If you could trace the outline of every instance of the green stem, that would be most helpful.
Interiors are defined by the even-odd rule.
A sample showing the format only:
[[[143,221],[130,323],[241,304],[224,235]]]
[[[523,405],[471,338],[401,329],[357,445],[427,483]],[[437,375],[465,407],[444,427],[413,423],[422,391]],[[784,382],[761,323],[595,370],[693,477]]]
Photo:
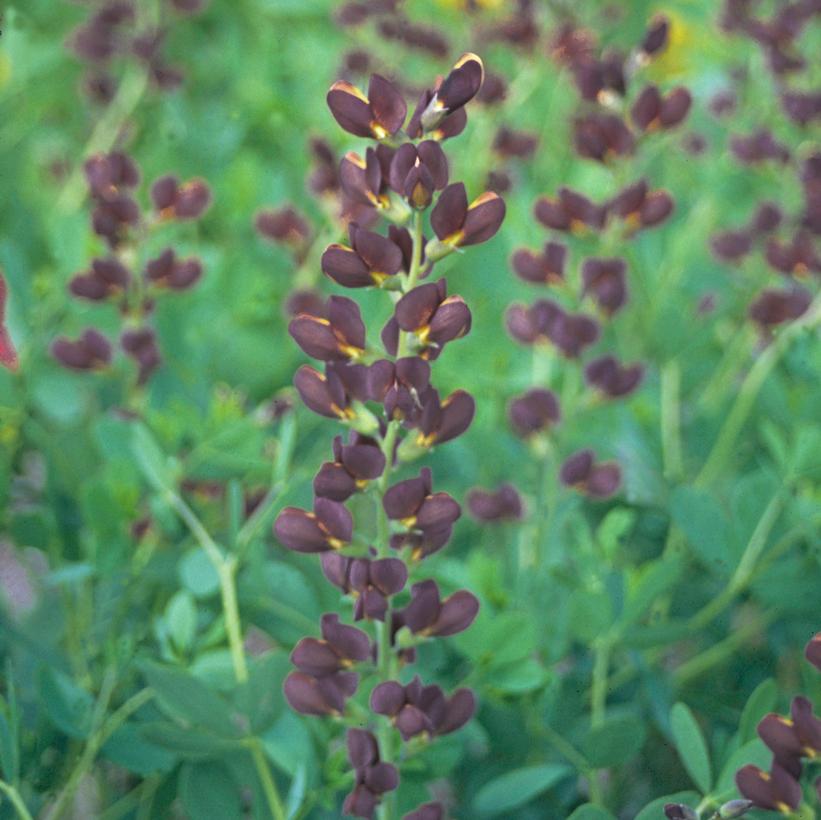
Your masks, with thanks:
[[[235,583],[237,564],[236,560],[232,555],[221,560],[220,564],[216,567],[220,582],[221,599],[234,674],[237,683],[242,684],[248,681],[248,671],[243,644],[241,624],[238,606]]]
[[[608,639],[603,639],[596,642],[593,647],[594,660],[591,690],[591,727],[596,728],[604,722],[606,710],[606,702],[608,687],[608,680],[611,646]]]
[[[386,557],[390,550],[390,526],[383,504],[383,499],[392,471],[393,450],[399,433],[400,422],[394,419],[389,424],[382,442],[382,449],[386,459],[386,467],[376,486],[375,496],[377,523],[377,549],[380,558]],[[383,620],[378,623],[377,632],[377,670],[379,681],[383,682],[395,678],[396,674],[395,663],[396,658],[391,645],[391,613],[389,608]],[[386,718],[379,722],[378,735],[381,760],[388,763],[394,763],[393,732],[390,721]],[[394,792],[384,796],[378,810],[380,820],[392,820],[395,813]]]
[[[104,723],[104,718],[116,681],[116,677],[113,670],[109,670],[104,677],[91,720],[91,731],[89,739],[68,779],[51,808],[46,813],[47,820],[57,820],[64,813],[83,777],[91,766],[99,750],[106,740],[133,711],[146,701],[140,697],[136,706],[132,705],[133,698],[128,701]],[[150,699],[150,693],[143,696]]]
[[[664,476],[669,481],[676,481],[682,476],[682,448],[680,424],[680,390],[681,372],[679,362],[675,359],[671,359],[661,368],[661,423]]]
[[[235,678],[238,684],[245,684],[249,678],[243,643],[241,622],[236,591],[236,572],[238,564],[236,556],[225,554],[213,539],[194,512],[177,493],[167,489],[165,496],[189,528],[216,570],[219,578],[223,614]],[[285,820],[285,811],[258,738],[248,738],[248,745],[272,816],[277,820]]]
[[[115,145],[125,123],[137,107],[148,85],[148,69],[139,63],[131,63],[126,70],[114,97],[98,121],[80,155],[81,163],[73,170],[61,192],[57,204],[59,211],[74,211],[82,204],[86,189],[82,163],[88,156],[100,152],[109,152]],[[159,9],[156,0],[147,0],[139,6],[141,12],[138,26],[149,30],[157,27]]]
[[[733,452],[739,435],[766,380],[794,339],[804,331],[812,328],[821,323],[821,295],[818,295],[805,314],[782,331],[778,337],[763,351],[750,370],[741,387],[716,441],[701,471],[695,481],[695,485],[701,487],[709,486],[720,474]]]
[[[178,493],[170,489],[165,489],[164,494],[167,502],[172,506],[183,521],[199,544],[214,567],[218,571],[224,560],[224,553],[222,549],[214,540],[194,512]]]
[[[404,287],[404,292],[407,293],[415,287],[422,272],[422,267],[421,263],[423,246],[423,215],[421,211],[414,211],[412,236],[413,242],[410,268]],[[400,331],[398,344],[397,359],[409,355],[409,341],[410,333]]]
[[[765,547],[769,536],[784,506],[784,492],[780,490],[768,503],[749,540],[733,575],[723,591],[705,606],[690,619],[689,626],[695,632],[707,625],[731,603],[739,593],[745,589],[754,576],[756,565]]]
[[[272,816],[277,820],[286,820],[286,813],[275,782],[271,774],[260,739],[254,737],[249,739],[248,746]]]
[[[678,688],[688,683],[693,679],[702,675],[734,655],[741,646],[758,633],[777,617],[777,612],[771,611],[766,613],[758,615],[732,633],[724,640],[714,645],[704,652],[695,656],[677,668],[673,674],[673,683]]]
[[[22,798],[16,788],[0,779],[0,792],[5,794],[14,807],[19,817],[23,820],[33,820],[32,816],[29,812]]]

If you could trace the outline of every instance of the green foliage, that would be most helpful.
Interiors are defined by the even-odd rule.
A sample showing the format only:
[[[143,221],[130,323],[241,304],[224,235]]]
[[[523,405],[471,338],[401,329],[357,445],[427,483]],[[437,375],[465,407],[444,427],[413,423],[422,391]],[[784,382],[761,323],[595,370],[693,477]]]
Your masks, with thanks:
[[[744,764],[771,765],[756,725],[770,711],[784,712],[797,691],[821,701],[821,679],[800,653],[818,623],[821,576],[821,343],[809,317],[761,334],[749,322],[749,306],[762,289],[797,284],[818,294],[818,277],[782,278],[764,262],[768,237],[791,238],[804,203],[798,164],[815,151],[814,132],[786,118],[777,89],[818,86],[821,33],[808,25],[795,46],[811,62],[806,73],[773,81],[760,48],[718,27],[721,3],[696,0],[533,4],[540,35],[533,47],[498,39],[514,4],[490,0],[406,0],[401,6],[411,23],[438,28],[450,43],[443,57],[385,36],[377,19],[343,27],[332,0],[213,0],[199,16],[171,13],[169,0],[138,0],[139,26],[154,13],[166,34],[163,54],[185,74],[181,87],[166,94],[145,81],[145,66],[120,56],[103,66],[123,91],[111,107],[94,103],[82,91],[90,71],[66,45],[97,4],[11,0],[3,5],[0,52],[0,270],[9,287],[6,322],[22,366],[0,372],[0,777],[0,819],[13,818],[12,792],[33,816],[92,817],[280,818],[335,819],[353,782],[344,747],[345,726],[369,727],[391,735],[402,776],[392,820],[438,795],[454,798],[449,817],[520,820],[659,820],[668,801],[703,807],[703,816],[737,795],[734,774]],[[506,222],[494,240],[444,258],[436,270],[471,308],[472,329],[435,359],[433,382],[442,395],[464,388],[477,398],[477,416],[464,436],[396,469],[396,481],[432,466],[436,486],[463,504],[451,544],[412,571],[410,583],[432,576],[446,595],[463,588],[476,593],[482,608],[472,628],[453,637],[415,643],[416,662],[396,675],[477,692],[478,714],[457,733],[401,745],[393,727],[369,713],[370,684],[361,686],[344,717],[325,720],[294,713],[282,694],[294,646],[333,611],[350,624],[352,599],[327,583],[316,561],[283,549],[270,530],[284,506],[311,507],[312,480],[342,428],[300,406],[291,382],[306,358],[288,335],[286,302],[296,287],[341,294],[320,272],[323,247],[348,240],[333,197],[311,195],[311,137],[325,138],[337,157],[365,142],[336,128],[325,101],[328,86],[342,74],[367,87],[349,54],[362,51],[376,70],[418,91],[470,48],[509,84],[504,102],[471,106],[464,134],[446,142],[451,180],[464,180],[471,199],[486,189],[491,170],[510,174]],[[109,249],[92,228],[81,166],[91,153],[117,147],[140,162],[142,205],[161,174],[207,180],[214,202],[201,221],[154,225],[130,262],[137,273],[167,246],[202,260],[205,273],[195,289],[161,294],[150,313],[163,361],[144,385],[121,351],[101,373],[64,370],[50,352],[55,339],[96,327],[114,343],[145,306],[125,317],[113,304],[70,298],[67,283]],[[607,110],[626,115],[644,84],[691,89],[694,107],[682,129],[650,132],[632,156],[607,164],[582,159],[573,148],[572,119],[602,106],[580,100],[571,69],[557,65],[554,37],[567,14],[594,33],[598,49],[631,52],[655,12],[671,16],[674,38]],[[546,345],[520,346],[503,331],[507,306],[547,297],[594,315],[593,298],[579,296],[582,260],[617,255],[627,260],[629,302],[611,319],[597,312],[603,333],[578,361]],[[629,235],[619,227],[549,236],[533,218],[534,201],[567,186],[601,203],[641,178],[676,199],[669,221]],[[757,204],[773,198],[785,212],[784,223],[738,263],[722,263],[708,248],[714,233],[747,225]],[[623,470],[619,493],[601,500],[561,485],[558,469],[570,453],[588,447]],[[551,388],[562,403],[562,421],[535,441],[514,436],[506,417],[510,400],[532,387]],[[534,288],[510,272],[512,254],[559,237],[570,249],[564,284]],[[583,365],[607,352],[646,368],[640,388],[622,399],[605,400],[584,384]],[[290,204],[307,217],[313,238],[300,252],[264,241],[252,227],[258,210]],[[525,501],[523,520],[485,524],[468,515],[468,490],[513,482]],[[730,138],[766,127],[793,153],[789,163],[738,164],[732,157]],[[539,138],[531,159],[505,158],[493,144],[502,124]],[[385,294],[356,291],[374,349],[391,307]],[[370,492],[349,502],[364,553],[376,522]],[[733,87],[739,102],[729,118],[709,113],[713,95]],[[688,153],[683,142],[697,133],[708,145],[703,154]]]

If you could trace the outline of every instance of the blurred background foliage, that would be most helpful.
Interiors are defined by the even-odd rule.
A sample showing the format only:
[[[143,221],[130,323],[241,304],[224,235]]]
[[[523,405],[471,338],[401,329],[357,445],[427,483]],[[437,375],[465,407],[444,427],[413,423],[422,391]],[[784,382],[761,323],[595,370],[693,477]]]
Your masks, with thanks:
[[[380,37],[372,25],[340,27],[327,0],[214,0],[199,16],[173,20],[165,48],[186,79],[173,93],[140,92],[114,126],[80,94],[82,66],[64,45],[88,7],[59,0],[4,2],[0,49],[0,264],[10,286],[9,328],[22,356],[20,373],[0,372],[0,571],[4,780],[18,779],[31,812],[46,811],[102,724],[146,682],[165,695],[136,709],[92,755],[72,797],[74,817],[237,817],[259,787],[246,756],[192,730],[215,711],[186,715],[200,683],[252,718],[295,817],[336,817],[347,775],[337,727],[291,714],[279,694],[291,646],[340,603],[313,561],[285,552],[265,530],[250,543],[239,576],[240,611],[255,653],[250,684],[235,688],[219,612],[218,579],[163,498],[144,479],[125,406],[139,410],[174,478],[187,480],[188,498],[217,540],[231,537],[225,486],[266,490],[276,463],[287,470],[277,503],[310,506],[312,475],[327,456],[335,427],[299,407],[275,423],[264,410],[289,384],[303,356],[289,338],[283,305],[296,275],[291,255],[257,236],[252,218],[261,207],[294,203],[329,243],[343,234],[306,189],[309,137],[322,135],[340,153],[362,145],[336,128],[324,101],[346,50],[364,49],[384,72],[421,86],[471,48],[510,83],[507,99],[497,107],[473,106],[466,132],[449,146],[453,173],[476,196],[497,163],[490,145],[500,123],[539,135],[534,159],[513,164],[506,223],[494,241],[442,263],[452,291],[463,295],[473,311],[473,332],[447,350],[435,370],[440,391],[465,388],[477,397],[478,413],[470,432],[432,457],[437,486],[461,500],[469,488],[513,480],[535,511],[548,495],[549,539],[526,580],[510,574],[510,556],[544,534],[540,521],[490,527],[462,518],[449,549],[429,562],[444,587],[466,586],[482,598],[483,611],[472,631],[419,653],[423,678],[476,686],[482,708],[468,729],[435,745],[404,771],[400,804],[408,810],[425,798],[432,778],[455,799],[454,817],[567,818],[584,799],[585,787],[555,735],[567,738],[594,769],[606,770],[607,808],[619,817],[661,817],[655,798],[686,790],[733,796],[732,771],[744,762],[766,759],[751,727],[798,689],[821,696],[821,684],[802,670],[799,648],[819,625],[821,344],[809,333],[796,338],[766,381],[719,478],[707,489],[693,485],[758,348],[743,316],[753,294],[772,278],[759,260],[731,268],[709,254],[710,235],[745,222],[763,197],[796,210],[801,189],[776,166],[739,166],[728,153],[728,136],[766,126],[800,156],[818,145],[818,130],[800,129],[783,116],[758,49],[718,30],[716,4],[705,0],[580,4],[574,11],[607,45],[629,50],[659,10],[673,20],[671,46],[646,72],[662,88],[686,83],[696,101],[685,129],[657,136],[625,167],[609,168],[575,156],[569,126],[579,100],[570,76],[548,59],[544,39],[532,51],[484,41],[475,33],[511,11],[504,1],[481,3],[470,15],[458,0],[407,0],[409,18],[441,28],[453,46],[446,58],[431,58]],[[539,462],[507,426],[506,401],[544,377],[538,357],[514,343],[504,331],[503,308],[534,293],[508,270],[511,251],[547,238],[531,214],[534,199],[565,184],[602,201],[642,174],[674,194],[677,209],[668,223],[612,250],[628,256],[632,300],[599,344],[648,367],[643,387],[623,403],[593,405],[564,423],[560,457],[586,445],[623,466],[625,490],[614,500],[594,505],[543,480]],[[133,365],[121,359],[105,374],[78,374],[61,369],[48,353],[53,339],[89,326],[116,330],[114,309],[68,299],[65,285],[103,246],[90,230],[80,166],[88,154],[114,139],[138,160],[146,182],[166,172],[207,179],[215,202],[201,222],[177,229],[174,246],[205,261],[202,284],[160,303],[155,321],[165,361],[134,406]],[[683,461],[678,475],[664,475],[660,373],[673,361],[679,371]],[[688,703],[703,728],[712,762],[695,782],[676,750],[669,713],[677,700]],[[587,706],[595,647],[617,625],[606,723],[591,733]],[[752,580],[713,619],[688,620],[725,590],[743,552],[773,503]],[[740,102],[729,120],[709,116],[706,102],[732,83]],[[685,532],[681,554],[662,554],[672,521]],[[554,26],[563,4],[536,3],[539,20]],[[329,292],[313,255],[300,276]],[[175,664],[186,676],[169,682],[149,659]],[[704,137],[707,150],[695,156],[681,146],[693,131]],[[818,26],[806,32],[805,53],[821,54]],[[573,256],[597,251],[595,239],[578,239]],[[380,299],[364,294],[365,315],[379,317]],[[149,535],[135,540],[133,524],[150,516]],[[696,311],[707,293],[716,299],[712,314]],[[0,817],[15,816],[10,803],[0,801]]]

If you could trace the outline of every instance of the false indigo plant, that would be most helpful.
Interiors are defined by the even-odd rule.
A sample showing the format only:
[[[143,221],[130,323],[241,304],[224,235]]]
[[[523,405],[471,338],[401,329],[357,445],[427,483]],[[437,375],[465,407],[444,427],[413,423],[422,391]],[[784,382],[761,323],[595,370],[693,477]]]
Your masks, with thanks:
[[[342,623],[335,613],[322,616],[321,638],[303,638],[290,656],[295,668],[283,684],[286,697],[296,712],[339,718],[347,727],[348,758],[356,776],[343,812],[360,817],[397,818],[395,797],[402,762],[413,753],[413,738],[434,738],[460,729],[476,709],[474,693],[464,688],[447,695],[437,684],[426,684],[417,676],[402,684],[420,642],[462,632],[478,614],[478,599],[466,589],[444,596],[435,580],[424,579],[424,559],[445,547],[462,508],[448,493],[434,490],[432,471],[424,467],[418,476],[396,481],[397,468],[464,433],[474,417],[474,398],[460,389],[443,398],[432,384],[433,365],[447,345],[470,331],[471,311],[459,295],[449,295],[446,279],[433,279],[436,262],[457,250],[489,240],[501,226],[506,207],[496,193],[485,193],[470,201],[463,183],[450,181],[448,160],[441,143],[465,129],[465,107],[481,89],[485,69],[476,54],[463,54],[448,75],[423,91],[410,118],[404,97],[394,84],[375,73],[365,92],[345,81],[333,84],[326,102],[339,125],[350,134],[375,140],[363,155],[349,151],[340,162],[339,181],[347,197],[392,222],[385,235],[350,221],[347,243],[331,243],[322,254],[321,267],[328,279],[349,290],[379,288],[392,300],[392,315],[381,331],[382,352],[369,346],[366,323],[355,299],[332,295],[323,312],[301,311],[290,322],[291,335],[306,354],[324,363],[324,371],[304,364],[293,381],[306,407],[347,427],[349,438],[334,438],[331,458],[314,477],[314,509],[285,508],[273,526],[278,541],[292,551],[319,554],[325,577],[353,600],[353,620],[368,625],[368,630]],[[373,531],[356,525],[346,503],[356,495],[370,496],[376,509]],[[305,235],[292,214],[282,213],[260,225],[274,236]],[[405,818],[441,818],[443,807],[434,802],[407,814]],[[358,690],[370,688],[369,712],[349,707]],[[427,212],[434,237],[425,234]]]
[[[198,219],[210,204],[210,190],[201,178],[182,183],[172,174],[155,179],[150,188],[151,210],[142,212],[133,194],[140,183],[139,168],[131,157],[122,152],[94,155],[85,162],[85,173],[94,207],[91,218],[93,232],[104,240],[107,252],[92,259],[89,269],[75,275],[69,282],[68,289],[72,297],[92,303],[114,304],[122,320],[119,344],[123,352],[137,367],[136,385],[143,386],[162,361],[155,333],[149,322],[156,300],[168,293],[183,291],[195,285],[202,275],[202,262],[196,257],[181,257],[171,246],[157,252],[149,243],[149,237],[171,223]],[[52,344],[52,355],[64,367],[80,371],[106,369],[112,362],[113,350],[109,339],[95,328],[87,328],[76,340],[61,336]]]

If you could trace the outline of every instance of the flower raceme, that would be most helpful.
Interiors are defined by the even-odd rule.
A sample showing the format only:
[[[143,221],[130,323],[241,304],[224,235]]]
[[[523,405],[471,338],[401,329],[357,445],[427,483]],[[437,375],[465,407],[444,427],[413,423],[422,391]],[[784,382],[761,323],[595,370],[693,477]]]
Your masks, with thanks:
[[[182,184],[173,174],[158,178],[150,189],[151,211],[143,213],[134,194],[141,181],[140,171],[135,161],[124,152],[115,152],[91,156],[84,164],[85,177],[94,206],[91,219],[93,231],[107,243],[107,255],[92,259],[89,268],[73,277],[68,284],[69,293],[76,298],[95,303],[114,303],[124,319],[118,346],[137,366],[137,385],[143,385],[162,362],[156,335],[149,323],[156,299],[170,292],[180,292],[192,288],[203,275],[202,261],[195,257],[180,258],[171,246],[150,257],[141,253],[143,237],[162,223],[197,220],[208,208],[211,198],[206,182],[196,179]],[[77,370],[102,370],[113,362],[112,344],[96,330],[88,329],[77,339],[58,338],[52,345],[52,355],[63,366]],[[134,259],[142,262],[142,273],[138,272]]]
[[[493,238],[505,216],[504,202],[490,191],[470,200],[463,182],[450,182],[449,164],[442,142],[461,133],[467,122],[466,105],[481,89],[484,73],[480,58],[466,53],[444,77],[424,90],[412,118],[405,124],[408,109],[400,91],[386,78],[374,74],[365,93],[343,80],[333,85],[326,98],[333,117],[349,133],[376,141],[362,153],[350,151],[342,158],[338,173],[325,161],[323,174],[356,208],[357,217],[348,223],[348,243],[334,242],[322,254],[320,265],[325,276],[336,285],[356,291],[367,287],[390,292],[392,311],[379,336],[384,353],[367,344],[366,317],[353,299],[334,295],[327,302],[305,295],[288,328],[304,353],[325,364],[323,372],[307,364],[299,368],[293,382],[305,406],[348,427],[350,436],[333,438],[332,457],[321,465],[313,480],[314,508],[286,507],[275,520],[274,532],[281,545],[296,552],[319,554],[325,578],[353,601],[353,620],[363,624],[363,629],[346,626],[333,613],[323,616],[320,638],[308,637],[296,644],[291,659],[295,667],[283,685],[287,701],[300,713],[351,720],[346,705],[356,695],[362,675],[373,679],[370,720],[358,715],[346,738],[355,782],[342,810],[369,819],[380,805],[392,819],[399,780],[397,744],[423,734],[430,738],[460,729],[475,713],[476,701],[470,690],[458,689],[449,697],[437,685],[423,685],[418,677],[405,687],[396,680],[401,666],[415,662],[416,644],[457,634],[473,624],[480,601],[466,589],[442,595],[436,580],[417,580],[425,558],[447,545],[462,507],[447,492],[434,491],[431,471],[424,467],[416,477],[397,480],[400,467],[466,432],[475,414],[475,399],[459,388],[443,398],[432,382],[432,364],[471,329],[472,313],[462,297],[449,294],[446,279],[423,282],[442,256]],[[291,243],[296,261],[304,259],[311,230],[294,211],[260,214],[257,228],[277,241]],[[372,531],[356,522],[345,504],[357,496],[357,512],[369,497],[374,503],[375,519]],[[438,820],[444,812],[439,803],[426,803],[405,816],[411,820]],[[385,232],[378,225],[380,216],[392,223]],[[434,238],[425,236],[426,211]],[[402,752],[402,758],[416,753],[416,744]],[[405,590],[412,570],[415,583]]]

